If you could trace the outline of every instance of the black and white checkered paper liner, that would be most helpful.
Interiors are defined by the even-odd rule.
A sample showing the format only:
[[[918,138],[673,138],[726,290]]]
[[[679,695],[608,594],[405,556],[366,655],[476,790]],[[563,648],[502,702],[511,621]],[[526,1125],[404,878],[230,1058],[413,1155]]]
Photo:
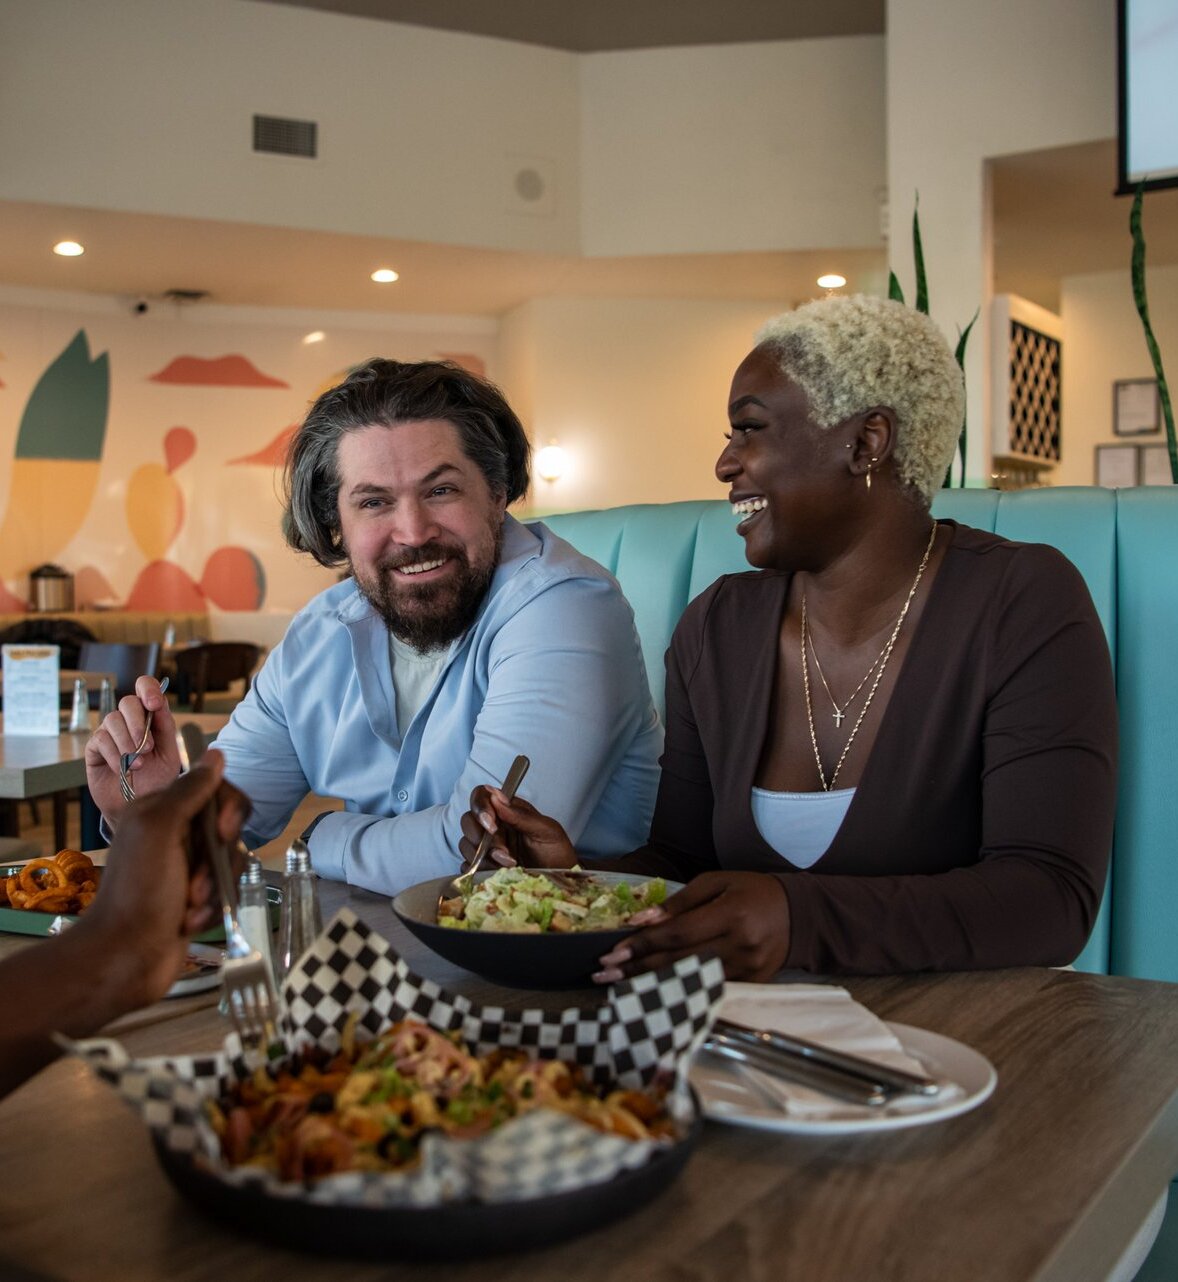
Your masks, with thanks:
[[[415,1018],[441,1031],[456,1031],[475,1053],[516,1046],[539,1058],[555,1058],[581,1065],[596,1084],[638,1088],[666,1078],[672,1085],[668,1106],[684,1133],[693,1118],[693,1104],[685,1080],[690,1057],[711,1026],[725,986],[720,962],[694,957],[614,985],[600,1008],[510,1012],[500,1007],[482,1007],[414,974],[389,944],[346,908],[340,910],[284,982],[290,1046],[315,1044],[334,1052],[350,1013],[358,1014],[357,1039],[367,1040],[402,1018]],[[264,1170],[226,1165],[203,1102],[223,1095],[250,1071],[234,1033],[216,1055],[132,1061],[118,1043],[103,1039],[74,1043],[72,1048],[137,1111],[157,1139],[229,1185],[257,1187],[274,1197],[373,1207],[430,1206],[453,1200],[510,1201],[557,1193],[599,1183],[644,1164],[666,1142],[634,1141],[602,1133],[564,1114],[534,1110],[479,1138],[457,1141],[433,1132],[422,1140],[420,1161],[410,1172],[358,1172],[328,1177],[309,1184],[283,1182]]]

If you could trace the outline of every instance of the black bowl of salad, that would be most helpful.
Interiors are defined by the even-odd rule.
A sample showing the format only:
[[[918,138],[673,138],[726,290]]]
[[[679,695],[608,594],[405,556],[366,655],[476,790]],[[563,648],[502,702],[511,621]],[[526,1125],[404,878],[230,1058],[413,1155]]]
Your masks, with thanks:
[[[462,902],[450,901],[439,916],[439,896],[452,880],[444,877],[421,883],[400,893],[392,901],[393,910],[410,931],[446,960],[499,984],[530,989],[562,989],[588,986],[603,954],[636,929],[626,923],[633,914],[664,899],[682,888],[680,882],[607,871],[503,869],[475,874],[473,892]]]

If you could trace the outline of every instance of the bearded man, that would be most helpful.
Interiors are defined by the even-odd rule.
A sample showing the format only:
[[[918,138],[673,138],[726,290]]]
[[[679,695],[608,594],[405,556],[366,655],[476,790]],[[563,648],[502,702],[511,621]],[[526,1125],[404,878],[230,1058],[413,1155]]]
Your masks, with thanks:
[[[316,400],[292,441],[287,460],[284,533],[291,546],[329,567],[347,564],[351,576],[314,598],[295,618],[217,740],[229,779],[252,799],[244,840],[257,845],[278,835],[307,793],[343,799],[345,809],[322,814],[305,833],[318,874],[386,893],[459,870],[462,815],[475,784],[503,777],[517,753],[533,763],[520,794],[559,819],[583,851],[606,857],[638,846],[648,830],[657,784],[661,738],[629,605],[610,575],[539,524],[521,524],[505,510],[527,490],[529,446],[520,422],[495,386],[448,362],[405,363],[374,358]],[[89,786],[108,823],[115,823],[123,802],[118,782],[119,755],[134,750],[149,710],[154,712],[151,749],[136,761],[131,777],[136,793],[160,788],[179,771],[171,714],[155,680],[144,676],[93,736],[86,753]]]

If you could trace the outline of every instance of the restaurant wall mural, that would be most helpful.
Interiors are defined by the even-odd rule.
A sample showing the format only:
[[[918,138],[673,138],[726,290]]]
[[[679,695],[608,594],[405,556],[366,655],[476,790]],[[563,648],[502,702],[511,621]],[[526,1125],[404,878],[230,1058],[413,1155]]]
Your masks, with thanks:
[[[354,365],[377,354],[410,360],[447,356],[484,373],[494,345],[494,327],[476,321],[474,333],[423,323],[420,330],[398,317],[387,328],[350,326],[312,346],[303,342],[305,327],[276,323],[197,323],[181,309],[153,320],[0,302],[0,349],[5,352],[5,383],[0,385],[0,614],[27,610],[29,571],[51,561],[74,575],[77,607],[175,612],[294,611],[336,576],[289,550],[280,537],[281,469],[287,443],[309,402]]]

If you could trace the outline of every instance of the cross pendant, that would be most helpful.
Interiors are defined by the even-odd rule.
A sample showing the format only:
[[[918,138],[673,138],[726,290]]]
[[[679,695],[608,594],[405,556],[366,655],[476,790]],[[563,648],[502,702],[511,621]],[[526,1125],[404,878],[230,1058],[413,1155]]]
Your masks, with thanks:
[[[845,716],[843,711],[836,709],[832,715],[836,724],[836,729],[841,728],[841,723]]]

